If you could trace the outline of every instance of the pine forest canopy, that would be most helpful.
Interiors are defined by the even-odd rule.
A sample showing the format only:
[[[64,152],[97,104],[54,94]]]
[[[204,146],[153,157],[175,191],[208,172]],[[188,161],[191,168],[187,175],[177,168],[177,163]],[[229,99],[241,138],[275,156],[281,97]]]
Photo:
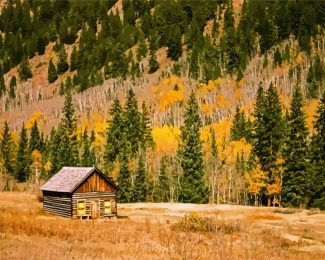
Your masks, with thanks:
[[[48,60],[48,83],[56,82],[58,76],[69,70],[77,72],[71,80],[74,88],[78,91],[82,91],[90,87],[102,84],[103,80],[111,78],[141,77],[144,69],[140,66],[145,58],[150,58],[149,73],[155,72],[159,67],[156,60],[156,51],[163,46],[168,47],[167,56],[176,63],[185,51],[189,68],[187,76],[207,82],[227,74],[236,76],[239,81],[252,54],[259,50],[264,54],[291,35],[297,37],[301,50],[311,53],[311,38],[315,39],[323,29],[325,13],[325,1],[259,1],[245,0],[242,5],[238,21],[235,21],[234,5],[232,1],[220,0],[207,0],[203,1],[181,0],[158,1],[150,0],[137,1],[127,0],[119,1],[122,5],[122,13],[110,9],[117,4],[116,0],[81,1],[67,0],[55,1],[9,0],[3,7],[0,17],[0,61],[0,77],[19,64],[19,80],[24,81],[32,77],[28,61],[36,55],[43,55],[48,44],[52,42],[56,61]],[[318,82],[321,81],[316,57],[315,63],[308,79],[310,83],[310,94],[313,98],[318,92]],[[280,63],[288,58],[287,48],[284,52],[277,50],[274,55],[275,62]],[[128,55],[127,50],[138,45],[137,56]],[[213,22],[212,31],[209,35],[204,32],[209,21]],[[73,45],[73,50],[68,60],[65,46]],[[0,92],[5,92],[2,85]]]

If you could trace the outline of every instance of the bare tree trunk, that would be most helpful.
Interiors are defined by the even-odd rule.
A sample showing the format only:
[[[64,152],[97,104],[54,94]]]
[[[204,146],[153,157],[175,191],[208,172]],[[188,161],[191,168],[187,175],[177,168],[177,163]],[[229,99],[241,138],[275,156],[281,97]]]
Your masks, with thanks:
[[[220,186],[218,183],[218,185],[217,188],[218,186],[217,191],[217,204],[220,204]]]

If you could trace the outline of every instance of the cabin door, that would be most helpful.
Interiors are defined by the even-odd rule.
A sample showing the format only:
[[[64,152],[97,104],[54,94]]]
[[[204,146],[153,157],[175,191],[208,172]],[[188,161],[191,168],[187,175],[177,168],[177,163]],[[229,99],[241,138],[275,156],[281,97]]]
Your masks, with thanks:
[[[91,215],[92,219],[97,219],[99,216],[99,201],[97,201],[93,200],[92,202],[91,200]]]

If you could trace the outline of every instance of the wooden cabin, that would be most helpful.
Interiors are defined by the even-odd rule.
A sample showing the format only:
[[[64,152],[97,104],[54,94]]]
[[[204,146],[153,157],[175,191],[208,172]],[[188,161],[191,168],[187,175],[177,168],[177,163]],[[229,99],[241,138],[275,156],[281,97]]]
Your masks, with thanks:
[[[113,180],[104,175],[101,171],[94,167],[64,167],[46,182],[41,188],[44,200],[43,205],[44,211],[50,212],[64,217],[83,218],[93,218],[91,219],[114,217],[117,215],[117,207],[116,194],[119,189],[116,185]]]

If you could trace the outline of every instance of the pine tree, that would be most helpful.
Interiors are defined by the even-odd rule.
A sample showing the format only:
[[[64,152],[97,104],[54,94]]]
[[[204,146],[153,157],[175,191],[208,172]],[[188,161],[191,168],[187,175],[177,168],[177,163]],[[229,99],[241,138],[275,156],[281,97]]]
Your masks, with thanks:
[[[76,46],[74,46],[71,54],[70,61],[70,70],[71,72],[76,70],[78,67],[78,52],[76,48]]]
[[[57,79],[58,78],[56,69],[54,64],[52,60],[52,58],[49,63],[48,72],[48,79],[49,83],[52,83],[56,81]]]
[[[21,182],[28,180],[30,172],[30,168],[31,160],[29,151],[28,146],[28,139],[26,131],[24,124],[23,123],[22,129],[20,135],[18,150],[16,158],[15,171],[15,176],[18,181]]]
[[[62,137],[61,146],[61,155],[67,159],[63,161],[67,166],[77,166],[79,163],[79,155],[77,137],[76,133],[77,125],[77,119],[75,115],[75,110],[72,101],[71,91],[67,91],[65,97],[64,106],[62,110],[62,114],[63,118],[62,119],[61,132]]]
[[[33,76],[30,66],[29,61],[27,58],[24,58],[20,64],[18,71],[19,75],[21,81],[25,81]]]
[[[311,181],[313,193],[310,205],[314,207],[318,207],[324,210],[325,208],[325,91],[320,101],[314,123],[314,132],[312,137],[311,148],[311,158],[313,169],[313,177]]]
[[[84,167],[89,167],[94,165],[92,161],[91,162],[91,158],[92,160],[91,155],[89,142],[88,133],[87,135],[87,130],[85,129],[82,137],[82,141],[83,145],[82,149],[83,149],[81,160],[81,165]]]
[[[64,167],[64,163],[60,161],[60,152],[61,138],[58,130],[55,130],[53,127],[50,134],[49,146],[48,148],[49,156],[49,160],[51,164],[51,168],[47,177],[49,178],[55,174],[63,165]]]
[[[247,139],[248,131],[246,121],[246,119],[243,111],[240,110],[239,106],[237,106],[235,114],[231,128],[230,132],[231,136],[231,140],[235,140],[233,141],[239,140],[242,138],[246,138],[247,141]]]
[[[112,119],[108,122],[109,126],[109,127],[106,134],[106,142],[104,154],[105,165],[106,165],[108,171],[111,165],[115,160],[120,153],[122,136],[122,119],[123,121],[122,114],[122,109],[120,103],[118,99],[115,99],[111,109],[110,111],[111,117]]]
[[[32,128],[30,133],[29,150],[31,154],[35,149],[41,152],[42,152],[42,146],[43,146],[40,132],[38,126],[37,121],[35,120]]]
[[[263,89],[261,85],[258,90],[255,111],[255,117],[256,119],[254,129],[254,152],[257,156],[259,160],[262,167],[262,170],[267,172],[271,175],[272,170],[275,166],[276,161],[283,147],[284,139],[284,121],[282,117],[282,110],[278,94],[276,90],[272,84],[271,84],[266,94],[263,93]]]
[[[157,59],[157,58],[154,52],[151,52],[150,58],[149,61],[149,73],[151,74],[157,71],[159,68],[160,67],[158,62]]]
[[[63,82],[61,82],[59,89],[59,95],[62,96],[65,94],[65,87]]]
[[[169,38],[167,42],[168,51],[167,52],[167,57],[168,57],[175,61],[179,59],[177,58],[180,58],[182,54],[182,36],[180,30],[179,25],[175,24],[174,26],[170,26],[169,33],[170,34]]]
[[[311,193],[311,180],[308,145],[307,141],[308,131],[305,121],[306,117],[303,111],[303,100],[300,88],[297,86],[294,91],[291,103],[289,119],[288,124],[289,130],[285,153],[285,170],[283,178],[282,191],[282,199],[286,206],[301,207],[307,206]]]
[[[146,147],[151,146],[154,144],[152,134],[152,129],[150,125],[150,115],[147,107],[145,102],[142,103],[141,123],[142,140],[142,144]]]
[[[267,142],[265,147],[265,153],[263,158],[263,155],[261,161],[262,165],[266,171],[270,171],[274,166],[275,168],[275,163],[283,147],[285,134],[284,131],[284,121],[282,115],[282,109],[280,101],[279,96],[275,87],[271,84],[267,92],[266,99],[266,105],[264,117],[266,129],[265,137]]]
[[[9,87],[9,97],[14,99],[16,97],[15,90],[17,84],[16,81],[16,76],[12,76]]]
[[[94,130],[92,130],[89,142],[90,144],[90,157],[89,162],[90,160],[91,165],[95,165],[96,167],[97,163],[97,157],[96,153],[95,144],[96,139]]]
[[[132,185],[129,167],[128,164],[128,157],[126,156],[124,150],[121,154],[120,159],[120,171],[119,176],[117,182],[118,187],[119,185],[120,190],[118,193],[118,198],[120,202],[132,202],[133,195],[132,192]]]
[[[188,103],[186,109],[184,117],[184,125],[181,129],[181,143],[179,149],[178,154],[183,172],[181,183],[180,200],[184,202],[197,203],[207,203],[209,196],[208,189],[204,180],[204,169],[203,152],[202,143],[199,136],[201,125],[201,121],[199,113],[199,107],[193,92],[192,92]]]
[[[64,45],[62,45],[60,49],[59,56],[59,60],[57,66],[57,74],[62,74],[68,70],[69,68],[69,66],[67,60],[67,55],[65,51]]]
[[[0,97],[1,97],[5,94],[6,90],[6,88],[4,78],[0,67]]]
[[[147,188],[146,186],[147,182],[145,165],[145,161],[144,154],[142,153],[139,158],[138,163],[137,172],[134,185],[134,190],[133,194],[134,202],[143,202],[146,200]]]
[[[7,121],[5,121],[4,126],[3,135],[0,148],[2,148],[1,149],[0,155],[2,156],[4,163],[4,167],[7,173],[12,174],[13,174],[14,167],[13,169],[14,155],[14,145],[9,127]]]
[[[156,183],[154,190],[154,201],[157,202],[168,202],[170,201],[169,186],[169,182],[168,178],[167,169],[168,158],[165,156],[161,159],[160,164],[160,168],[157,182]]]
[[[135,95],[132,89],[128,91],[128,93],[126,102],[123,113],[123,128],[124,134],[126,137],[126,141],[127,139],[130,144],[130,151],[132,155],[136,154],[137,153],[139,148],[142,135],[143,134],[141,130],[141,114],[138,110],[137,100]]]

